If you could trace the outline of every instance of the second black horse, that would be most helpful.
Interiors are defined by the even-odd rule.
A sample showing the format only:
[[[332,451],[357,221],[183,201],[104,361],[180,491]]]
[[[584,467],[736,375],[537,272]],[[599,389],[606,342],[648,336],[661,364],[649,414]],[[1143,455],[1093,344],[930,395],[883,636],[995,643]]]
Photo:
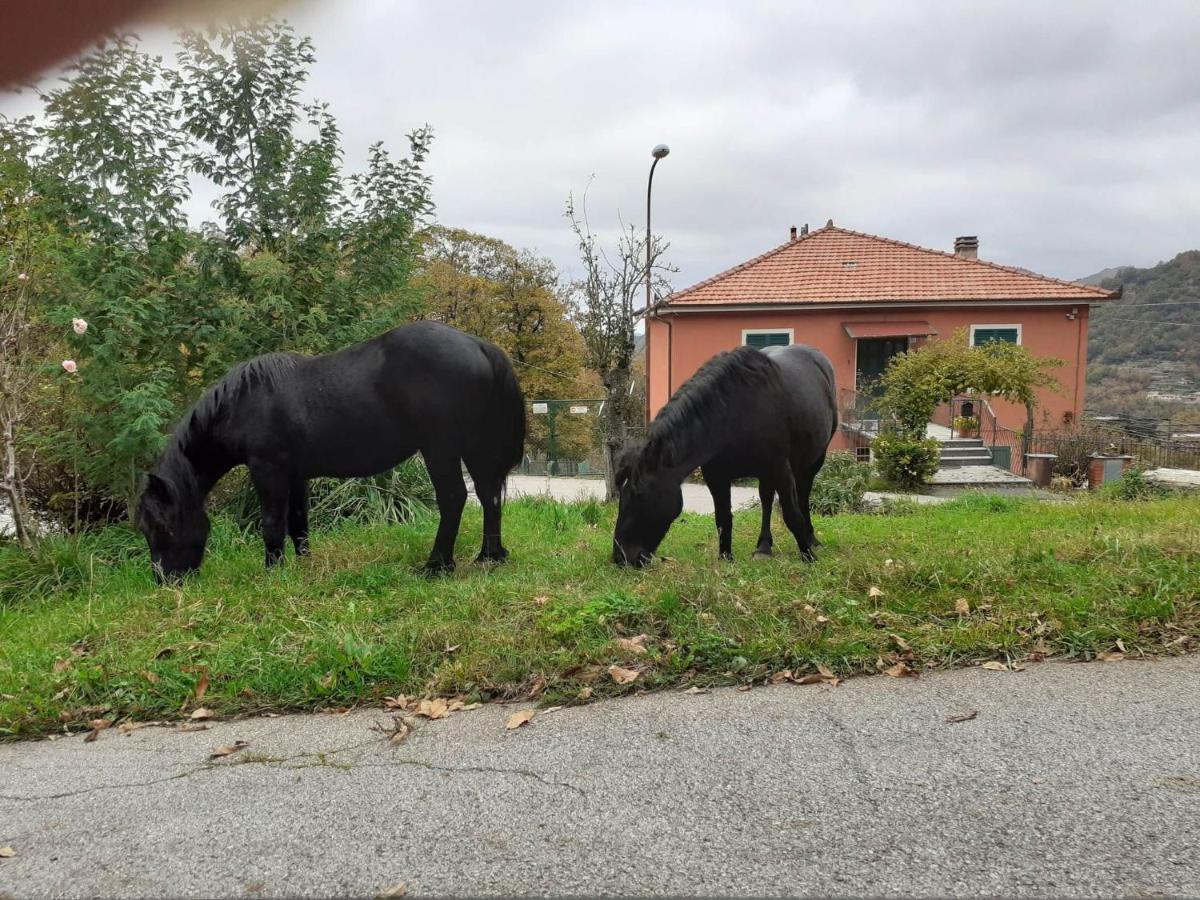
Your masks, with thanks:
[[[509,359],[495,345],[435,322],[421,322],[392,330],[373,339],[321,357],[275,352],[239,365],[202,396],[177,427],[155,469],[149,474],[137,511],[137,523],[147,539],[156,576],[175,578],[200,567],[210,529],[203,502],[219,479],[236,465],[245,464],[261,500],[267,566],[283,559],[285,537],[290,536],[299,555],[308,551],[307,480],[317,476],[353,477],[381,474],[420,450],[436,492],[441,520],[426,570],[437,573],[454,569],[453,550],[467,494],[461,470],[465,463],[483,510],[482,560],[501,561],[508,555],[501,541],[501,502],[506,475],[521,460],[526,425],[524,401]]]
[[[817,544],[809,509],[810,491],[837,425],[833,366],[819,350],[801,345],[760,349],[743,347],[717,355],[698,370],[663,407],[651,425],[644,445],[627,448],[616,469],[616,480],[620,490],[618,515],[614,535],[613,562],[641,567],[650,560],[683,506],[681,483],[699,466],[713,498],[721,558],[732,559],[731,484],[737,478],[757,477],[762,508],[762,524],[755,555],[772,554],[770,522],[774,495],[778,493],[785,523],[797,541],[801,555],[810,560]]]

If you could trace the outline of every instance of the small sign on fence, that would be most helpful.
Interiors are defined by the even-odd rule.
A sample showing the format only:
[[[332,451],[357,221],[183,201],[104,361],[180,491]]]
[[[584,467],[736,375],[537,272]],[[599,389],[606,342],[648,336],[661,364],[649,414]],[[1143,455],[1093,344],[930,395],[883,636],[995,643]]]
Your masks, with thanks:
[[[545,402],[534,402],[532,405],[532,412],[535,414],[547,414],[549,410],[549,404]]]
[[[589,407],[581,405],[574,405],[570,407],[570,414],[587,414],[589,411]]]

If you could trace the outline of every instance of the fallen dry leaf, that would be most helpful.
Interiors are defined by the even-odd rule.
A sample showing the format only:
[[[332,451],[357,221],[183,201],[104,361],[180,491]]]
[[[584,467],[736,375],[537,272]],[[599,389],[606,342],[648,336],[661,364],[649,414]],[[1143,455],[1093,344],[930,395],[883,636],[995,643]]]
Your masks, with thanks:
[[[60,673],[71,667],[72,663],[72,658],[59,658],[61,659],[56,659],[53,665],[53,671],[56,673]]]
[[[531,722],[535,714],[535,710],[531,708],[519,711],[511,715],[506,722],[506,730],[514,730]]]
[[[905,662],[901,661],[884,670],[884,674],[888,676],[897,678],[910,677],[917,677],[917,672],[910,668]]]
[[[152,684],[159,683],[160,677],[155,673],[148,670],[143,670],[141,674],[146,681]]]
[[[993,660],[991,661],[987,661],[981,664],[981,668],[993,671],[1009,671],[1009,667],[1006,663],[999,661]]]
[[[448,705],[446,701],[441,699],[434,699],[432,700],[421,700],[415,712],[416,716],[421,716],[433,720],[443,718],[448,714]]]
[[[406,896],[407,888],[405,882],[400,882],[376,895],[379,900],[386,900],[386,898],[394,898]]]
[[[742,684],[737,687],[737,691],[742,692],[747,692],[752,689],[753,685],[749,684]]]
[[[211,709],[200,707],[193,711],[190,716],[190,719],[195,720],[206,720],[212,718],[214,714]]]
[[[1122,661],[1125,657],[1124,652],[1114,651],[1109,651],[1105,652],[1097,653],[1097,659],[1108,662]]]
[[[543,676],[539,675],[533,681],[529,689],[528,695],[531,699],[537,696],[547,687],[547,679]]]
[[[562,705],[556,705],[543,709],[541,712],[542,715],[546,715],[563,709]]]
[[[973,710],[964,714],[947,716],[944,720],[947,723],[956,723],[968,721],[975,719],[979,715],[979,710]]]
[[[818,671],[821,677],[825,679],[836,679],[835,673],[824,664],[818,663],[817,666]]]
[[[411,731],[409,724],[400,715],[393,717],[393,728],[389,738],[389,743],[394,746],[400,744],[407,738]]]
[[[896,634],[890,634],[889,637],[899,650],[904,651],[910,651],[911,647],[905,639]]]
[[[649,636],[643,633],[632,638],[617,638],[617,642],[623,649],[636,655],[642,655],[647,653],[647,649],[644,645]]]
[[[608,673],[614,682],[620,685],[628,684],[634,681],[638,678],[640,673],[635,670],[623,668],[612,664],[608,669]]]
[[[461,648],[461,644],[457,645],[451,645],[447,644],[443,649],[443,653],[448,655],[453,653]]]
[[[819,674],[812,674],[810,673],[796,680],[796,683],[800,685],[808,685],[822,683],[825,679]]]
[[[884,596],[885,592],[877,586],[871,586],[868,592],[868,596],[871,598],[878,598]]]
[[[483,704],[479,702],[475,702],[461,706],[460,711],[468,711],[480,708]]]
[[[206,693],[209,686],[209,676],[207,670],[203,670],[194,690],[194,696],[196,700],[201,700]]]
[[[244,749],[249,746],[249,741],[237,740],[232,744],[220,746],[210,754],[209,759],[223,758]]]
[[[549,601],[549,597],[544,595],[540,595],[533,598],[533,602],[538,606],[542,606],[546,605]]]
[[[0,847],[0,858],[12,858],[16,856],[15,850],[10,846]]]
[[[196,732],[208,730],[209,726],[207,724],[199,723],[182,723],[176,727],[176,730],[182,732]]]
[[[710,693],[709,689],[699,687],[693,685],[682,693],[694,695]]]
[[[593,693],[593,688],[586,686],[581,688],[577,695],[577,699],[582,700],[590,699]]]
[[[162,648],[155,654],[154,659],[162,659],[171,655],[175,652],[173,647],[168,646]]]
[[[793,679],[793,674],[791,670],[783,670],[773,674],[770,679],[771,684],[779,684]]]
[[[960,597],[955,600],[955,611],[958,616],[966,616],[970,614],[970,605],[967,599]]]
[[[409,705],[409,699],[404,695],[398,695],[394,697],[383,697],[383,704],[384,708],[389,710],[404,709]]]
[[[140,729],[160,724],[159,722],[132,722],[128,721],[122,723],[118,726],[118,730],[123,734],[128,734]]]
[[[818,615],[816,618],[816,622],[820,624],[824,624],[829,622],[830,620],[829,618],[823,615]]]

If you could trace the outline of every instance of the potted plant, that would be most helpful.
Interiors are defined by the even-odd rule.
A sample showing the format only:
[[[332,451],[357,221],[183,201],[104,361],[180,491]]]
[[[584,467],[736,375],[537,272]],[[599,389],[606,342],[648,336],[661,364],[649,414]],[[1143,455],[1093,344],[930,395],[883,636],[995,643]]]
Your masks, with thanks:
[[[953,425],[955,433],[964,438],[973,438],[978,436],[979,424],[978,418],[973,416],[956,416],[953,421]]]

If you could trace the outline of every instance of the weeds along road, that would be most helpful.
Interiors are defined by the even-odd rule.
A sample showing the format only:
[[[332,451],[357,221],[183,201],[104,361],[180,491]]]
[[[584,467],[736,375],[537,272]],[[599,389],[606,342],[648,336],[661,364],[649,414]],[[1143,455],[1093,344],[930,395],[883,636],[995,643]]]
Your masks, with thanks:
[[[397,747],[374,727],[390,727],[392,715],[379,710],[219,722],[200,732],[148,727],[131,733],[0,746],[0,844],[14,853],[0,860],[0,896],[214,896],[373,895],[404,884],[408,894],[1077,895],[1200,894],[1200,844],[1195,840],[1200,787],[1200,655],[1151,662],[1043,663],[1017,673],[964,669],[915,679],[857,678],[841,684],[652,694],[535,714],[529,724],[509,731],[505,723],[526,705],[488,706],[421,724]],[[217,760],[209,755],[238,741],[249,745]]]

